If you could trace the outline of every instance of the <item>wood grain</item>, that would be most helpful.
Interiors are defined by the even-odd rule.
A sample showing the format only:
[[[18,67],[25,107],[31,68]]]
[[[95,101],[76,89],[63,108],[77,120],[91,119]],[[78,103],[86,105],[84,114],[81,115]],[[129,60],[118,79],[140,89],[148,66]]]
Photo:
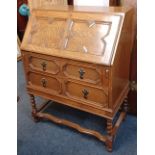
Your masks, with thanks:
[[[42,112],[38,113],[37,112],[37,117],[38,117],[50,120],[53,122],[58,123],[56,124],[61,124],[72,128],[79,131],[79,132],[93,136],[94,136],[100,140],[104,142],[106,141],[106,136],[101,135],[99,132],[92,130],[84,128],[77,124],[69,121],[67,120],[61,119],[54,116],[50,114],[46,113],[40,113]]]
[[[133,38],[132,40],[133,32],[132,22],[133,18],[133,10],[128,8],[118,8],[72,7],[63,7],[58,7],[47,9],[33,9],[21,47],[27,84],[27,90],[31,97],[32,111],[33,116],[35,119],[44,118],[55,122],[56,123],[66,125],[83,133],[95,136],[96,137],[105,143],[108,151],[112,151],[113,144],[117,130],[124,119],[127,111],[127,103],[125,100],[129,91],[129,78],[130,52],[132,48]],[[100,116],[107,119],[107,135],[104,136],[97,132],[81,127],[75,123],[60,119],[52,115],[43,113],[40,110],[47,108],[44,105],[37,111],[34,96],[39,96],[59,103],[74,108]],[[121,106],[123,106],[122,111],[116,123],[114,125],[113,121]]]
[[[36,52],[54,56],[62,57],[77,60],[81,60],[87,62],[91,62],[95,63],[108,65],[112,65],[115,54],[114,54],[117,48],[117,43],[119,40],[119,36],[121,28],[125,14],[119,11],[113,12],[109,9],[108,11],[103,9],[104,15],[100,13],[83,13],[79,11],[77,13],[76,9],[69,7],[68,12],[63,10],[62,12],[53,10],[54,11],[46,11],[46,15],[43,11],[34,10],[35,20],[36,25],[34,34],[33,28],[34,16],[30,17],[29,23],[27,29],[24,39],[21,46],[22,50],[34,51]],[[70,24],[67,23],[68,19],[70,19],[73,21],[73,25],[70,31],[68,33],[68,28]],[[89,27],[88,22],[92,20],[96,23],[93,27]],[[54,18],[53,22],[49,24],[48,22],[48,18]]]

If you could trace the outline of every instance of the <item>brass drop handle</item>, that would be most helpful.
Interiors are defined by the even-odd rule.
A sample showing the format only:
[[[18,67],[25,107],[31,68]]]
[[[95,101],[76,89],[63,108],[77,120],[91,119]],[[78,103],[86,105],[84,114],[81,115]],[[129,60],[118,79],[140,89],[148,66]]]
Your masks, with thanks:
[[[43,71],[46,71],[46,66],[47,66],[46,62],[42,62],[44,63],[41,63]]]
[[[88,90],[84,89],[82,90],[83,96],[86,100],[87,99],[89,92]]]
[[[47,83],[46,79],[44,78],[42,78],[41,81],[42,86],[45,87],[46,87]]]
[[[80,76],[80,80],[81,79],[85,78],[83,77],[85,73],[85,71],[84,70],[80,68],[79,72]]]

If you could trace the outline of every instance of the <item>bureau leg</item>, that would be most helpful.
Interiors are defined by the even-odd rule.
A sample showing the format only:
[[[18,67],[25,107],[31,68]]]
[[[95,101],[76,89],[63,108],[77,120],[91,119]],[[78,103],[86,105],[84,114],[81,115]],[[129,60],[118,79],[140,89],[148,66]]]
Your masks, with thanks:
[[[128,99],[126,97],[123,104],[123,110],[126,112],[128,112]]]
[[[108,134],[106,142],[106,147],[109,152],[112,152],[113,138],[113,125],[112,120],[108,119],[107,120],[107,132]]]
[[[30,94],[29,94],[31,102],[32,112],[32,116],[35,122],[38,122],[39,120],[36,115],[37,111],[35,100],[35,99],[34,95]]]
[[[128,99],[126,97],[125,99],[122,106],[122,111],[126,112],[127,114],[128,110]],[[124,117],[123,121],[124,121],[126,117]]]

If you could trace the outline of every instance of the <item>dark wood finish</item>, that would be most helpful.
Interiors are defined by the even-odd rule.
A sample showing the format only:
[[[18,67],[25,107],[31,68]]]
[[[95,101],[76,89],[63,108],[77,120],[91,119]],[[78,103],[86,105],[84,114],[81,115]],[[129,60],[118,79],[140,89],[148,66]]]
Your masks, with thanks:
[[[110,7],[111,6],[119,6],[120,5],[120,1],[122,0],[109,0]]]
[[[106,146],[107,150],[111,152],[112,150],[113,136],[113,124],[112,120],[108,119],[107,120],[107,130],[108,136],[106,142]]]
[[[132,52],[131,57],[130,73],[130,79],[131,81],[135,81],[137,84],[137,31],[135,31],[134,43]]]
[[[73,5],[74,4],[74,0],[66,0],[68,1],[68,5]]]
[[[21,47],[27,84],[27,90],[31,97],[32,111],[32,115],[35,120],[43,118],[53,121],[60,124],[66,125],[79,131],[96,137],[105,143],[108,151],[112,151],[113,142],[117,131],[127,111],[127,103],[123,100],[125,100],[130,88],[129,81],[130,53],[133,41],[132,24],[133,10],[130,8],[118,8],[82,7],[55,6],[49,10],[33,10],[29,20],[28,24]],[[68,121],[57,118],[55,116],[44,113],[41,110],[37,110],[34,98],[35,95],[81,110],[100,116],[107,119],[107,135],[104,136],[97,132],[83,128],[76,124]],[[113,121],[121,106],[123,106],[122,111],[116,123],[114,125]]]
[[[100,140],[104,142],[106,141],[106,136],[100,134],[99,132],[85,128],[84,128],[77,124],[67,120],[61,119],[57,117],[56,117],[53,115],[47,113],[43,113],[39,112],[38,114],[37,112],[37,117],[44,119],[50,120],[54,122],[55,123],[67,126],[72,128],[82,133],[94,136]]]
[[[137,36],[135,36],[135,39],[133,48],[131,58],[130,73],[131,89],[128,96],[129,104],[129,112],[134,115],[137,115],[137,87],[136,89],[137,85],[137,38],[136,40]],[[136,31],[135,33],[137,33]]]
[[[124,101],[123,106],[123,110],[126,112],[128,112],[128,100],[127,97]]]
[[[124,120],[125,116],[126,113],[122,111],[116,123],[114,125],[113,122],[111,119],[107,119],[107,131],[108,135],[103,135],[100,133],[94,130],[88,129],[83,127],[76,123],[74,123],[70,121],[63,119],[57,117],[51,114],[45,113],[42,111],[52,103],[50,101],[46,101],[40,108],[38,108],[37,112],[34,117],[34,113],[33,116],[36,121],[41,120],[49,120],[55,123],[67,126],[76,130],[80,132],[81,133],[93,136],[97,138],[101,141],[105,143],[107,149],[110,153],[112,150],[112,146],[114,139],[114,137],[122,121]],[[33,101],[34,103],[34,98]],[[33,97],[32,95],[31,97]],[[35,108],[36,110],[36,107]]]
[[[17,33],[21,41],[23,38],[23,37],[27,23],[28,19],[28,17],[22,16],[20,15],[18,11],[20,6],[24,3],[27,4],[27,0],[17,0]]]
[[[35,101],[35,98],[33,94],[29,94],[31,102],[32,112],[32,116],[35,122],[39,121],[38,120],[36,115],[37,113],[37,109]]]
[[[131,85],[131,89],[128,96],[129,106],[129,113],[132,114],[137,115],[137,88],[136,90],[137,82],[137,0],[123,0],[121,5],[124,6],[130,6],[134,8],[134,22],[133,20],[134,28],[134,43],[132,49],[131,59],[130,66],[130,77]]]

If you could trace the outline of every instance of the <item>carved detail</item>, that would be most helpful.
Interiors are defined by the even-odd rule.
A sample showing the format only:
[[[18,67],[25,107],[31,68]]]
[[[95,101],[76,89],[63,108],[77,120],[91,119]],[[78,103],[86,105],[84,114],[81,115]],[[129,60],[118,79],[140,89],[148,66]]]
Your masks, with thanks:
[[[51,18],[40,16],[38,18],[33,21],[29,36],[28,43],[39,47],[46,48],[55,48],[59,49],[60,48],[59,45],[60,41],[59,43],[57,40],[61,40],[64,34],[65,20],[62,18]],[[57,38],[59,39],[54,39]]]
[[[37,112],[37,116],[41,118],[47,119],[54,122],[58,124],[62,124],[63,125],[68,126],[76,130],[77,130],[82,133],[94,136],[100,140],[104,142],[106,141],[106,136],[102,135],[98,132],[94,130],[92,130],[85,128],[81,127],[80,125],[67,120],[61,119],[57,117],[54,117],[56,116],[50,114],[44,113],[39,112],[38,114]]]
[[[50,101],[46,102],[37,110],[35,105],[34,96],[30,94],[32,106],[35,111],[34,110],[35,115],[34,115],[36,120],[37,117],[37,121],[39,118],[39,120],[44,119],[49,120],[55,123],[67,126],[72,128],[82,133],[87,134],[93,136],[97,138],[103,142],[105,143],[106,147],[109,152],[112,152],[112,148],[115,136],[118,129],[121,123],[124,118],[126,113],[122,111],[116,123],[113,126],[113,121],[111,119],[107,119],[107,131],[108,135],[103,135],[100,133],[94,130],[91,130],[83,127],[76,123],[63,119],[57,117],[51,114],[41,112],[45,109],[49,107]]]
[[[108,134],[106,142],[106,146],[107,150],[111,152],[112,151],[113,139],[113,124],[112,120],[108,119],[107,120],[107,132]]]
[[[29,94],[32,108],[32,116],[35,122],[36,121],[37,123],[38,120],[36,116],[37,112],[36,103],[35,104],[35,99],[34,95],[30,94]]]
[[[97,84],[101,82],[101,79],[99,78],[101,75],[101,70],[96,67],[89,67],[82,65],[73,64],[69,63],[65,63],[62,67],[62,72],[63,72],[65,76],[75,79],[79,80],[79,78],[80,77],[81,80],[82,78],[82,80],[90,83]],[[86,74],[86,71],[85,73],[84,69],[87,70],[87,69],[94,70],[94,74],[95,72],[98,76],[96,77],[99,77],[95,80],[90,79],[86,78],[84,78],[84,74]],[[78,78],[78,75],[77,77],[74,75],[72,75],[67,72],[67,67],[69,66],[75,66],[75,68],[78,67],[76,68],[83,67],[81,68],[80,68],[78,72],[79,72],[80,76]],[[82,74],[80,73],[83,72]],[[82,70],[84,71],[81,71]]]
[[[107,122],[107,131],[108,135],[112,136],[112,132],[113,126],[112,120],[108,119]]]
[[[81,94],[81,96],[76,94],[72,94],[72,93],[73,92],[68,90],[68,87],[71,83],[71,85],[74,84],[76,85],[78,83],[70,81],[68,80],[69,81],[65,81],[65,85],[64,87],[65,91],[65,95],[69,97],[70,98],[77,100],[83,101],[83,104],[87,103],[86,104],[90,103],[89,104],[89,106],[91,106],[97,108],[106,108],[107,106],[108,100],[107,102],[108,98],[108,92],[104,91],[106,90],[101,90],[102,92],[106,97],[106,102],[105,100],[104,104],[94,100],[86,100],[88,96],[87,95],[91,93],[89,92],[91,91],[93,93],[95,90],[95,89],[93,90],[91,90],[91,88],[93,87],[88,86],[87,90],[88,89],[89,89],[90,87],[90,91],[88,91],[88,92],[83,89],[85,86],[84,84],[79,84],[77,85],[82,87],[78,90],[80,90],[81,89],[82,96]],[[74,85],[73,88],[75,87]],[[96,91],[97,90],[98,90],[97,88]]]
[[[128,99],[126,97],[123,103],[123,110],[126,112],[128,112]]]
[[[126,115],[126,112],[121,112],[119,116],[119,117],[113,127],[113,121],[109,119],[107,121],[107,131],[108,135],[105,143],[106,145],[107,150],[110,152],[112,151],[113,142],[114,142],[116,135],[118,129],[121,123],[124,119]]]
[[[112,148],[113,142],[112,137],[107,137],[107,139],[105,143],[106,145],[106,149],[110,152],[112,152]]]
[[[58,62],[54,60],[47,60],[49,61],[42,59],[41,59],[37,57],[33,56],[34,57],[30,56],[29,59],[30,64],[29,65],[32,70],[37,70],[37,71],[41,69],[42,70],[47,72],[48,74],[48,72],[54,75],[58,74],[60,72],[60,68]],[[51,70],[47,69],[48,64],[50,67],[51,64],[55,66],[56,69],[55,70]],[[40,66],[35,66],[36,61],[40,62]]]

